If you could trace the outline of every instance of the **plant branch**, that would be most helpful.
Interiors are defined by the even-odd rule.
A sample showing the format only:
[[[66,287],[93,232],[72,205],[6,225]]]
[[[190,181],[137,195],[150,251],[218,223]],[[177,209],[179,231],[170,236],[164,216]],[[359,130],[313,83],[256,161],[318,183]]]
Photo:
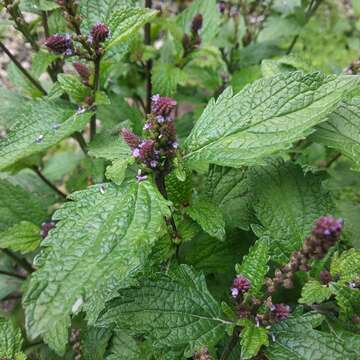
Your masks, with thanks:
[[[305,22],[304,26],[307,24],[310,19],[315,13],[319,6],[323,0],[311,0],[311,1],[305,15]],[[291,53],[297,42],[299,38],[300,34],[297,34],[293,39],[286,53],[288,55]]]
[[[9,272],[4,270],[0,270],[0,274],[9,276],[18,278],[23,280],[27,278],[25,275],[17,274],[19,273]]]
[[[18,256],[8,249],[0,249],[3,253],[15,261],[18,265],[24,269],[29,273],[31,273],[35,271],[31,264],[28,263],[27,260]]]
[[[33,166],[32,168],[35,173],[39,176],[44,183],[45,183],[52,189],[61,197],[65,199],[66,199],[67,195],[57,188],[50,180],[45,177],[37,166]]]
[[[239,340],[239,336],[241,331],[241,327],[237,326],[234,327],[233,333],[220,358],[220,360],[227,360],[233,350],[236,346]]]
[[[147,114],[151,113],[151,109],[152,87],[152,61],[150,58],[146,63],[145,71],[146,75],[146,112]],[[151,45],[151,23],[146,23],[144,29],[144,41],[145,45]],[[145,0],[145,7],[148,8],[152,8],[152,0]]]
[[[100,76],[100,69],[101,55],[97,55],[94,60],[94,77],[93,92],[93,96],[95,100],[96,93],[99,88]],[[95,112],[91,119],[90,124],[90,142],[95,137],[96,133],[96,109],[95,107]]]
[[[21,64],[8,49],[3,42],[0,41],[0,47],[7,55],[17,67],[31,82],[43,95],[47,95],[47,93],[46,91],[37,80],[35,80],[32,76]]]
[[[75,132],[72,137],[77,141],[81,149],[86,156],[88,153],[87,143],[86,142],[83,136],[80,132]]]

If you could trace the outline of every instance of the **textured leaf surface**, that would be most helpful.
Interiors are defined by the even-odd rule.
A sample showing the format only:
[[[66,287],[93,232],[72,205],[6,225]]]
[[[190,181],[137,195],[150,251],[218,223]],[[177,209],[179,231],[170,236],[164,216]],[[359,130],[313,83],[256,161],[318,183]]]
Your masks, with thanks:
[[[90,96],[91,92],[90,88],[86,86],[81,82],[77,76],[69,74],[59,74],[57,78],[61,88],[64,92],[68,94],[73,101],[78,104],[82,103],[84,100],[86,96]]]
[[[97,134],[89,146],[89,154],[97,158],[103,158],[108,160],[127,159],[130,157],[131,152],[129,147],[122,139],[118,134],[115,135],[105,131],[103,133]]]
[[[13,324],[9,321],[3,318],[0,318],[0,357],[5,358],[14,359],[21,351],[23,341],[21,331],[20,329],[15,328]]]
[[[223,240],[225,236],[225,223],[222,212],[215,204],[203,199],[198,199],[186,209],[186,214],[188,215],[201,226],[202,229],[210,235],[219,239],[219,240]]]
[[[254,357],[259,351],[262,346],[266,346],[269,344],[268,337],[268,330],[262,327],[259,327],[254,323],[248,320],[244,323],[244,327],[240,335],[241,339],[240,344],[241,342],[241,359],[250,359]]]
[[[261,293],[260,291],[264,283],[265,276],[269,270],[269,268],[267,264],[269,260],[269,249],[267,243],[264,241],[258,240],[254,246],[249,250],[249,254],[245,256],[241,265],[236,265],[236,272],[243,275],[249,280],[251,284],[250,293],[257,295]]]
[[[84,360],[104,360],[107,347],[112,334],[111,330],[102,328],[88,327],[81,329],[81,337],[80,341],[81,347],[81,355]]]
[[[154,347],[183,349],[187,357],[191,356],[195,350],[205,346],[210,346],[217,343],[225,333],[226,327],[232,324],[221,318],[221,310],[219,305],[207,290],[204,276],[193,272],[190,267],[183,265],[168,274],[159,274],[155,280],[146,280],[142,282],[139,288],[132,288],[121,290],[120,295],[109,304],[109,309],[100,320],[102,325],[115,324],[117,328],[125,328],[135,333],[144,334],[153,341]]]
[[[59,221],[56,227],[41,245],[48,247],[40,264],[40,269],[33,274],[24,302],[26,310],[26,326],[33,338],[41,334],[61,354],[67,341],[67,328],[70,323],[70,312],[76,312],[82,308],[89,313],[87,318],[94,319],[102,308],[105,301],[113,296],[117,288],[129,284],[131,275],[141,268],[163,226],[163,218],[169,212],[167,203],[149,181],[139,183],[134,180],[124,183],[119,187],[110,184],[93,187],[70,195],[71,200],[55,213],[54,219]]]
[[[343,285],[335,283],[330,283],[330,287],[332,291],[335,295],[336,302],[340,309],[340,318],[344,320],[350,320],[354,314],[360,314],[360,289],[356,288],[351,288],[346,285]]]
[[[275,342],[271,343],[265,354],[269,360],[325,360],[329,359],[334,360],[354,360],[359,359],[355,349],[349,349],[343,340],[329,333],[313,330],[311,325],[305,315],[302,317],[282,321],[273,326],[270,331],[275,335]]]
[[[321,303],[329,298],[332,294],[332,292],[330,288],[316,280],[311,280],[306,283],[302,289],[301,298],[299,299],[299,303],[302,303],[310,305],[316,303],[320,304]]]
[[[22,159],[45,150],[77,131],[82,130],[90,119],[92,113],[74,114],[74,110],[65,103],[39,99],[27,103],[26,108],[23,113],[19,114],[16,124],[11,128],[8,135],[4,140],[0,140],[0,169],[3,169]]]
[[[338,150],[350,159],[351,159],[354,165],[354,169],[360,171],[360,98],[354,98],[350,100],[343,101],[335,111],[329,115],[328,121],[320,125],[312,137],[314,141],[322,143],[330,147]]]
[[[360,78],[352,76],[326,76],[318,72],[305,75],[301,72],[295,72],[288,74],[280,74],[271,78],[261,79],[247,86],[234,96],[231,88],[226,89],[216,101],[212,99],[197,122],[185,143],[187,153],[184,157],[192,161],[203,161],[233,167],[261,163],[263,158],[278,151],[287,149],[294,141],[298,140],[311,133],[312,127],[325,120],[327,115],[332,112],[343,98],[345,94],[358,86]]]
[[[340,281],[345,282],[355,280],[360,274],[360,250],[356,249],[350,249],[340,254],[336,254],[332,259],[330,270],[333,277],[340,276]]]
[[[40,231],[39,227],[30,222],[23,221],[0,233],[0,248],[7,248],[19,252],[23,253],[27,253],[35,250],[39,245],[41,241],[40,235]]]
[[[256,230],[257,235],[266,237],[269,243],[272,260],[279,262],[286,262],[291,253],[299,248],[303,242],[305,237],[309,235],[315,220],[319,217],[333,212],[333,204],[329,195],[322,187],[321,183],[322,179],[321,176],[309,173],[305,175],[299,167],[291,163],[285,163],[281,161],[277,161],[268,166],[255,169],[252,174],[252,188],[256,197],[254,204],[255,213],[264,228]]]
[[[228,167],[214,166],[209,171],[207,178],[206,189],[206,193],[210,200],[216,204],[223,211],[226,222],[226,224],[232,227],[238,227],[245,230],[249,230],[250,224],[254,222],[254,217],[251,211],[251,196],[249,192],[247,170],[243,169],[237,169]]]
[[[12,293],[18,291],[23,283],[24,282],[20,279],[12,276],[4,275],[0,274],[0,300],[4,299],[6,297]]]
[[[162,63],[158,63],[158,64],[154,66],[153,73],[153,80],[154,93],[158,93],[164,96],[173,96],[176,92],[177,86],[183,84],[186,79],[186,73],[182,70],[175,66],[171,64]]]
[[[0,179],[0,231],[4,231],[9,227],[14,225],[22,221],[28,221],[39,225],[47,218],[47,210],[41,202],[36,193],[31,193],[26,191],[22,188],[9,182],[9,181]]]
[[[113,46],[128,40],[132,36],[146,23],[152,20],[158,12],[144,8],[128,7],[124,7],[112,13],[108,23],[112,35],[111,38],[107,43],[106,50]]]
[[[130,5],[134,5],[135,1],[133,0],[80,0],[80,12],[82,20],[82,25],[86,31],[89,31],[93,25],[94,25],[98,22],[108,23],[112,13],[120,8],[124,6]]]

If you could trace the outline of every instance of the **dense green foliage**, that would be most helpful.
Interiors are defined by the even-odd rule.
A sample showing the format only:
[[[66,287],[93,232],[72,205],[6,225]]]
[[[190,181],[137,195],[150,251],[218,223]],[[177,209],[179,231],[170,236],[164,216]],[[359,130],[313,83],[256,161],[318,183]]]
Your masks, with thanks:
[[[173,1],[99,0],[0,0],[0,49],[9,61],[4,82],[0,87],[0,359],[13,360],[160,360],[265,360],[356,360],[360,358],[360,74],[360,1],[329,0],[179,0]],[[9,46],[9,30],[23,37],[30,65],[24,65]]]

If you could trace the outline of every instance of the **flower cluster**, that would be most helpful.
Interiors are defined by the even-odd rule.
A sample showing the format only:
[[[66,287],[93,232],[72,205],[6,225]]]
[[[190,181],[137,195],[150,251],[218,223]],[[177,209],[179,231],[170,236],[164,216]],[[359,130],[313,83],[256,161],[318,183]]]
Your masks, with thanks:
[[[59,34],[54,34],[47,38],[44,43],[47,48],[56,54],[61,54],[69,56],[73,55],[74,49],[73,42],[70,35],[68,34],[63,35]]]
[[[133,157],[140,163],[144,165],[151,170],[166,171],[170,171],[171,160],[176,154],[176,150],[178,146],[176,139],[176,131],[174,123],[174,110],[176,106],[176,101],[168,97],[162,97],[156,94],[152,99],[151,114],[148,115],[144,128],[146,139],[141,139],[128,129],[122,129],[122,137],[131,149]]]
[[[184,57],[191,53],[192,51],[200,46],[202,41],[199,32],[201,29],[203,25],[203,17],[201,14],[197,14],[192,20],[191,27],[191,31],[190,35],[186,33],[184,35],[182,41],[183,46],[184,50]]]
[[[322,259],[326,254],[330,247],[334,245],[339,240],[343,227],[343,220],[332,216],[323,216],[316,221],[312,231],[312,235],[306,238],[300,251],[296,251],[292,254],[289,262],[284,266],[282,268],[275,271],[275,275],[273,279],[268,278],[266,282],[269,293],[273,293],[280,284],[286,288],[293,288],[293,278],[296,271],[310,271],[310,266],[309,261],[313,259]]]
[[[271,313],[276,319],[277,320],[283,320],[287,319],[290,313],[290,308],[288,305],[280,303],[281,304],[273,304],[270,309]]]
[[[251,287],[251,284],[249,280],[245,277],[241,275],[238,275],[234,280],[230,290],[231,290],[231,294],[233,298],[236,298],[240,295],[238,294],[243,294],[247,292]]]

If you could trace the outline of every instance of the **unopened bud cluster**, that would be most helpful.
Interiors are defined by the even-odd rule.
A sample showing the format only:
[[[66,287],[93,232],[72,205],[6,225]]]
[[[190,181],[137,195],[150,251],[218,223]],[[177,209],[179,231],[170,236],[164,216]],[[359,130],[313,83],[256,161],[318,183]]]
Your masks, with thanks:
[[[122,129],[122,137],[131,149],[133,157],[141,164],[145,165],[149,169],[155,171],[170,171],[171,161],[175,156],[178,145],[176,138],[176,129],[174,123],[174,110],[176,106],[176,101],[168,97],[162,97],[159,95],[154,95],[152,99],[152,112],[147,116],[147,120],[144,127],[144,131],[146,135],[146,139],[141,139],[128,129]]]
[[[43,222],[41,225],[40,235],[43,239],[46,238],[50,230],[56,227],[56,223],[54,221],[51,221],[47,222]]]
[[[191,25],[191,33],[189,34],[186,33],[184,34],[182,42],[184,50],[184,56],[186,56],[201,45],[201,38],[199,34],[199,32],[201,29],[203,25],[203,17],[201,14],[197,14],[193,19]]]
[[[80,333],[80,329],[72,329],[69,341],[71,345],[73,351],[75,355],[74,358],[74,360],[81,360],[82,358],[81,352]]]
[[[195,360],[211,360],[213,359],[209,353],[208,349],[206,348],[205,348],[201,350],[196,352],[193,357],[194,359]]]
[[[231,289],[230,288],[232,297],[236,299],[240,295],[245,293],[251,288],[251,284],[249,280],[245,277],[241,275],[238,275],[234,280]]]
[[[272,293],[281,285],[286,288],[293,288],[293,278],[296,271],[310,271],[310,266],[309,261],[315,259],[322,259],[330,248],[339,240],[343,227],[343,220],[332,216],[323,216],[316,221],[312,231],[312,235],[306,238],[300,251],[295,251],[291,256],[289,263],[275,271],[275,275],[273,279],[268,278],[266,281],[267,288],[269,293]]]

